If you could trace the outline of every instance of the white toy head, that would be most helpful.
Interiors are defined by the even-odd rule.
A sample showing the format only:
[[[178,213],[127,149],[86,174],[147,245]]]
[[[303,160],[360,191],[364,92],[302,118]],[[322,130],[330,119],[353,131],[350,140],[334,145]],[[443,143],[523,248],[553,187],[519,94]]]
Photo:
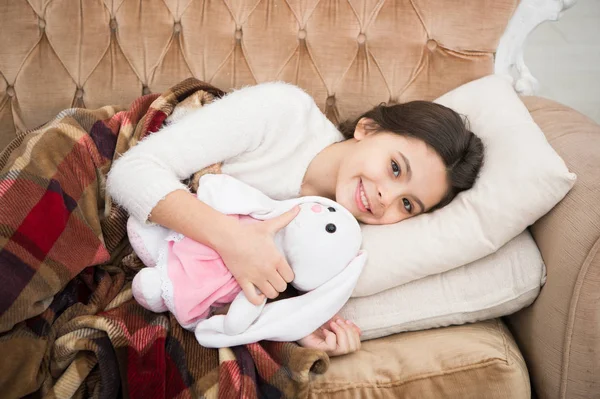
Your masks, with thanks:
[[[309,291],[313,290],[340,273],[357,255],[360,249],[362,236],[359,224],[349,211],[335,202],[321,197],[303,197],[300,201],[307,201],[300,204],[301,210],[292,222],[278,233],[278,243],[295,275],[292,285],[301,291]]]

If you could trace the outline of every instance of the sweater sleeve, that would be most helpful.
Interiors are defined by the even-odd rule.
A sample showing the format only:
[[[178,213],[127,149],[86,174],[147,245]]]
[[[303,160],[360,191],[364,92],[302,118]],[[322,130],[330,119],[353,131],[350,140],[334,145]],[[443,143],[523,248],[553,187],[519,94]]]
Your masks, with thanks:
[[[114,162],[107,177],[106,188],[111,197],[137,219],[145,222],[159,201],[175,190],[187,188],[181,181],[207,166],[224,161],[255,149],[270,136],[282,135],[276,139],[285,139],[281,131],[291,119],[297,120],[317,107],[312,98],[299,87],[281,82],[269,82],[236,90],[216,101],[190,113],[178,121],[152,134],[130,149]]]

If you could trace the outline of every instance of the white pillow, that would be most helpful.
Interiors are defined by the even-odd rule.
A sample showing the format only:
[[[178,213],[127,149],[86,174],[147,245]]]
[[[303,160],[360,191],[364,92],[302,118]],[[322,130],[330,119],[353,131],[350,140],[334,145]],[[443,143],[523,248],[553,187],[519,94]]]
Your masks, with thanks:
[[[527,229],[494,253],[472,263],[440,274],[432,275],[368,297],[351,298],[341,311],[340,315],[354,322],[362,329],[362,340],[372,339],[405,331],[412,331],[474,322],[511,314],[529,305],[535,300],[546,277],[546,271],[540,252]]]
[[[435,212],[418,216],[393,225],[381,226],[363,226],[363,248],[368,251],[368,260],[352,297],[371,295],[431,275],[444,272],[469,263],[493,253],[554,207],[574,185],[576,176],[568,170],[564,162],[549,144],[540,128],[535,124],[528,111],[513,89],[510,77],[492,75],[468,83],[440,97],[436,102],[449,107],[468,118],[471,130],[481,138],[485,147],[485,159],[480,175],[473,188],[461,193],[447,206]]]

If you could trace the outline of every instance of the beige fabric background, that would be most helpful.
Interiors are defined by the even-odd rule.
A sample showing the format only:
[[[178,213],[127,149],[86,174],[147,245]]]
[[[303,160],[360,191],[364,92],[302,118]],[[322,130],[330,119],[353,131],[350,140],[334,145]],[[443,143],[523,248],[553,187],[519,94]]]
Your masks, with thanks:
[[[549,213],[538,221],[530,229],[546,263],[548,276],[546,283],[533,305],[507,318],[508,323],[528,364],[532,381],[540,398],[600,398],[600,147],[600,126],[572,109],[552,101],[536,97],[525,97],[524,101],[535,121],[545,133],[551,145],[565,161],[570,170],[578,175],[578,181],[566,198]]]
[[[143,93],[158,92],[191,75],[224,89],[278,79],[298,84],[314,96],[319,106],[334,121],[353,116],[379,103],[391,100],[432,99],[461,84],[493,72],[493,54],[503,31],[516,6],[517,0],[482,0],[474,8],[470,2],[342,0],[250,0],[246,1],[158,0],[89,0],[82,2],[63,0],[6,1],[0,14],[2,37],[0,41],[0,148],[4,148],[16,133],[39,125],[61,110],[73,106],[95,108],[108,104],[127,104]]]

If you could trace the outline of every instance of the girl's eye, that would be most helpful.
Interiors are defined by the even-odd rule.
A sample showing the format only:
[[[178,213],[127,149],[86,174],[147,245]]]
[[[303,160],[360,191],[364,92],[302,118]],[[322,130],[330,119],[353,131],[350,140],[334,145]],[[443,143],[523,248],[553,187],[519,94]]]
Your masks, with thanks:
[[[395,177],[398,177],[400,174],[400,168],[398,164],[394,161],[392,159],[391,164],[393,173]]]
[[[408,199],[404,198],[402,199],[405,209],[410,213],[412,213],[412,205]]]

